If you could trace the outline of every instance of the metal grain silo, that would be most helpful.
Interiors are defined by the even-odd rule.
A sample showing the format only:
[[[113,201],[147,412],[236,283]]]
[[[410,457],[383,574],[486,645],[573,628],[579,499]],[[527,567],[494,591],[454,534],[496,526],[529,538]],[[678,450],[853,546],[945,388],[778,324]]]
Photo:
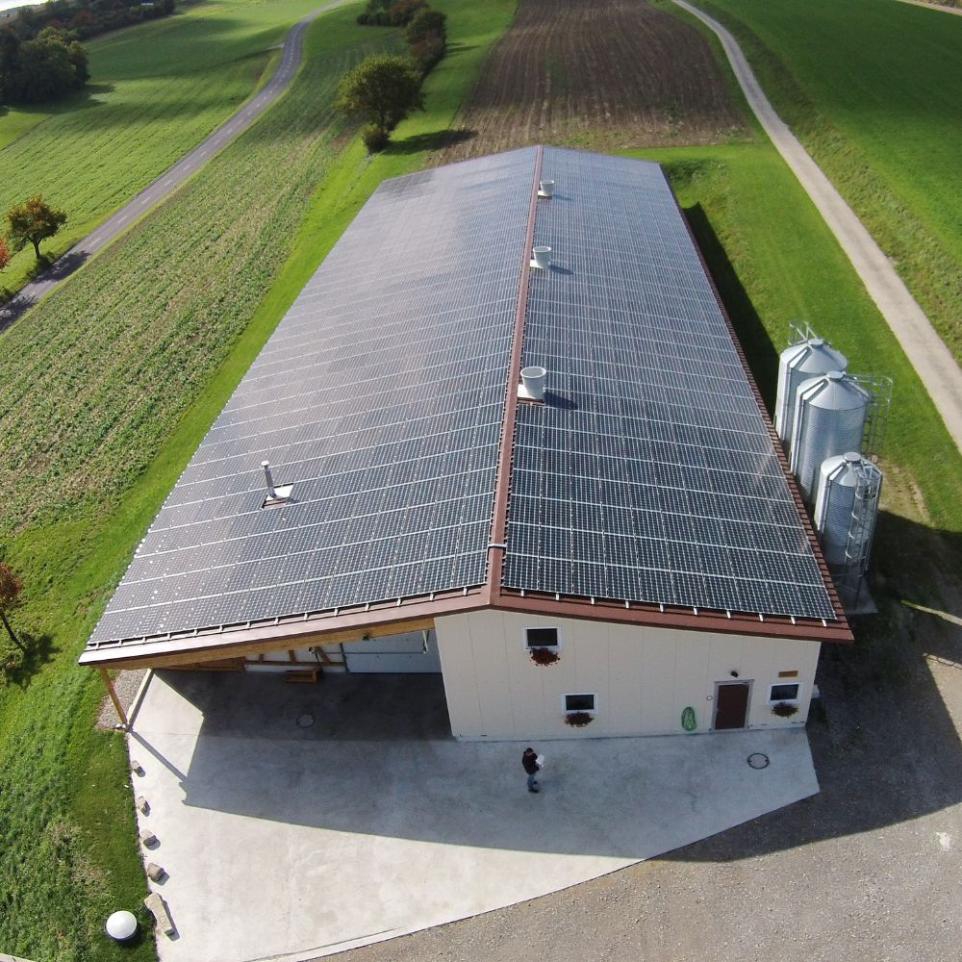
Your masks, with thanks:
[[[871,397],[870,393],[853,378],[838,370],[802,382],[797,391],[790,452],[790,466],[797,479],[807,504],[811,507],[815,498],[819,468],[826,458],[861,448]]]
[[[867,572],[878,512],[883,475],[876,465],[853,451],[825,459],[820,468],[814,514],[814,519],[826,560],[831,570],[843,602],[848,606],[856,605]]]
[[[814,514],[815,525],[820,537],[826,561],[830,566],[867,565],[878,509],[883,474],[876,465],[853,451],[827,458],[820,467]]]
[[[833,371],[846,371],[848,362],[844,355],[834,349],[821,338],[811,337],[792,345],[780,352],[776,402],[774,416],[775,428],[784,445],[790,447],[797,389],[805,380]]]

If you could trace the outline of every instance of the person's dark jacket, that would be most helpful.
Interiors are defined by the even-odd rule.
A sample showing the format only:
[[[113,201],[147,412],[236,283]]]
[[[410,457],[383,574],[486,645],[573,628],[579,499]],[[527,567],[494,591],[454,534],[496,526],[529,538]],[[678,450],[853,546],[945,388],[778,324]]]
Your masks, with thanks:
[[[525,772],[529,775],[536,774],[539,770],[539,766],[537,762],[537,756],[535,752],[531,751],[532,752],[524,751],[522,758],[522,762]]]

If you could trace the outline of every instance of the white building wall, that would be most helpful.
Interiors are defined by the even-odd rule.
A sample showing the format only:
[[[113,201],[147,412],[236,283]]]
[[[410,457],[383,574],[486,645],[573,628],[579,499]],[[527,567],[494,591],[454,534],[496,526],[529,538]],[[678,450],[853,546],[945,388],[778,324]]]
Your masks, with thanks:
[[[715,682],[751,682],[747,728],[797,727],[805,724],[820,647],[818,642],[731,635],[552,618],[497,611],[481,611],[437,618],[436,630],[452,732],[460,738],[555,738],[682,733],[681,714],[687,706],[695,709],[699,733],[712,729]],[[525,627],[557,627],[561,633],[560,661],[546,667],[533,664],[525,643]],[[581,730],[564,722],[563,695],[577,693],[595,694],[595,720]],[[772,714],[768,697],[771,684],[800,683],[798,713],[787,719]],[[779,672],[798,671],[797,678],[779,678]]]

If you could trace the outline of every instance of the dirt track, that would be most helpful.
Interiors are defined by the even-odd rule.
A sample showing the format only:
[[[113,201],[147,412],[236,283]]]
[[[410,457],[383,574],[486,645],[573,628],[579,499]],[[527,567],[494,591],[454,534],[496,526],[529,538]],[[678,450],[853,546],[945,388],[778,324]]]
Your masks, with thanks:
[[[606,150],[657,145],[712,143],[726,139],[743,128],[740,114],[731,97],[729,84],[702,35],[679,19],[639,0],[521,0],[516,20],[493,51],[469,103],[459,119],[460,138],[434,159],[443,163],[540,142]]]

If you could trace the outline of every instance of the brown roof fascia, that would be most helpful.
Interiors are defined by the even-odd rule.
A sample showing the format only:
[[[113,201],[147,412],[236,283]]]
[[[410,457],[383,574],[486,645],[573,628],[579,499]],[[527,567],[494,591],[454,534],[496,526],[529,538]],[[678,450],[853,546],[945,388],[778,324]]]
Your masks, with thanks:
[[[522,255],[514,333],[506,392],[491,532],[488,549],[488,576],[484,591],[487,602],[497,597],[501,589],[505,539],[507,535],[507,518],[518,395],[530,272],[530,263],[537,209],[539,184],[543,165],[544,147],[539,145],[536,151],[525,246]]]
[[[792,620],[779,617],[760,617],[741,614],[728,614],[712,610],[661,609],[653,606],[611,601],[591,601],[567,596],[535,595],[513,591],[502,591],[491,607],[501,610],[663,628],[675,628],[693,631],[843,643],[850,643],[854,640],[847,625],[831,622]]]
[[[786,480],[799,516],[823,578],[824,584],[836,613],[838,625],[845,629],[849,641],[853,641],[843,606],[838,595],[833,579],[823,555],[796,480],[790,469],[787,458],[750,367],[738,336],[710,270],[688,220],[677,199],[662,168],[662,175],[665,179],[682,220],[694,247],[727,327],[738,357],[742,366]]]
[[[370,609],[365,608],[297,620],[283,620],[265,625],[239,628],[204,634],[200,633],[105,645],[85,651],[78,661],[83,665],[128,668],[182,664],[271,651],[282,648],[341,643],[364,633],[373,637],[413,630],[409,624],[432,622],[436,616],[460,613],[486,607],[479,589],[431,599],[422,599]]]

